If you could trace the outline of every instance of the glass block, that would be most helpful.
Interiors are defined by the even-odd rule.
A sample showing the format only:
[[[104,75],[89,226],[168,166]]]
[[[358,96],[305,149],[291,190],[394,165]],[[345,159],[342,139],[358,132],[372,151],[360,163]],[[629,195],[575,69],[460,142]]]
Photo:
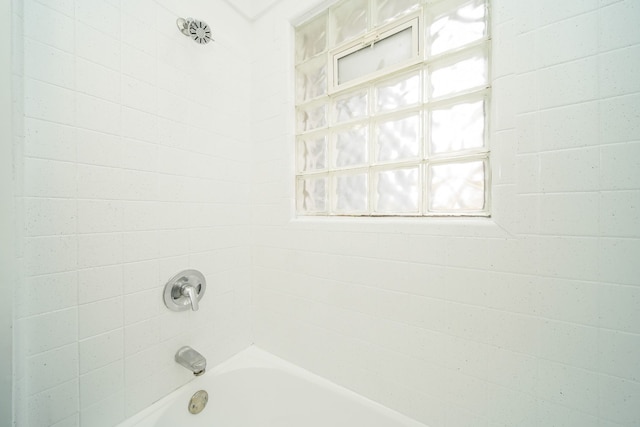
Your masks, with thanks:
[[[411,74],[385,81],[377,85],[375,89],[376,97],[376,112],[384,112],[393,111],[420,103],[421,99],[420,82],[420,72],[417,71]]]
[[[376,149],[377,153],[376,160],[379,162],[396,161],[417,158],[420,153],[420,115],[417,113],[408,117],[398,118],[377,123],[375,128],[376,130]]]
[[[481,39],[485,36],[487,30],[485,1],[481,0],[474,0],[463,3],[452,10],[446,11],[442,13],[436,13],[428,27],[427,55],[435,55],[455,49]]]
[[[368,24],[368,0],[348,0],[342,2],[331,10],[331,18],[332,32],[333,36],[331,45],[334,46],[354,38],[362,34],[367,30]]]
[[[487,56],[485,51],[474,51],[472,56],[452,62],[434,64],[429,71],[429,80],[431,96],[435,98],[454,95],[475,88],[486,87],[488,83]]]
[[[327,45],[327,14],[324,13],[311,21],[301,26],[296,29],[296,63],[302,62],[320,53],[326,49]]]
[[[334,155],[335,157],[334,166],[338,168],[353,166],[366,163],[368,159],[368,126],[357,126],[352,128],[336,133],[334,137],[335,144],[334,149]]]
[[[434,109],[430,114],[430,125],[431,135],[430,150],[432,154],[437,154],[484,147],[485,117],[485,109],[483,100],[463,103],[444,109]]]
[[[420,201],[420,178],[419,167],[413,168],[382,171],[376,174],[376,194],[375,211],[378,213],[418,213]]]
[[[316,170],[325,169],[327,165],[327,155],[328,151],[327,140],[327,135],[313,138],[303,139],[298,141],[297,159],[298,171],[305,172]]]
[[[315,104],[311,106],[303,107],[298,108],[297,115],[297,132],[306,132],[315,129],[322,128],[327,126],[327,104]]]
[[[429,198],[429,210],[435,212],[447,212],[480,211],[485,208],[485,177],[486,169],[484,160],[459,163],[437,164],[430,166],[428,190]]]
[[[333,210],[337,213],[363,213],[368,211],[368,173],[361,173],[359,174],[352,174],[338,175],[334,177],[334,203]]]
[[[420,0],[377,0],[377,13],[376,24],[382,24],[388,22],[401,15],[417,10],[419,6]]]
[[[414,56],[412,35],[413,27],[410,27],[384,38],[372,45],[364,47],[338,59],[337,63],[338,73],[338,84],[343,84],[356,79],[401,63],[410,59]]]
[[[327,189],[328,178],[323,176],[324,177],[304,178],[299,178],[297,188],[297,211],[301,213],[313,212],[315,213],[326,212],[327,202]]]
[[[342,96],[336,99],[334,105],[334,119],[336,123],[344,122],[350,120],[366,117],[368,113],[368,91],[365,89],[364,91],[360,91]]]
[[[296,71],[296,90],[297,102],[301,103],[326,94],[327,92],[327,64],[326,55],[303,64],[298,67]]]

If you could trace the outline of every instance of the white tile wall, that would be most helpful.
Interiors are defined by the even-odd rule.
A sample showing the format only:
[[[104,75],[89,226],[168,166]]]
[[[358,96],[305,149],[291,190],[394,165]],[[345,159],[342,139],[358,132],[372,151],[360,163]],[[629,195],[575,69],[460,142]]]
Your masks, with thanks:
[[[22,371],[16,415],[20,426],[112,426],[193,378],[186,371],[174,368],[173,355],[181,345],[191,344],[205,355],[212,366],[250,344],[250,276],[246,272],[249,261],[249,131],[233,132],[233,128],[247,128],[250,80],[249,23],[230,8],[193,0],[190,13],[225,31],[213,45],[199,46],[177,32],[174,21],[184,10],[175,1],[25,0],[24,5],[24,186],[24,285],[17,293],[16,320],[24,331],[16,348]],[[210,286],[201,312],[169,315],[161,300],[164,283],[168,278],[186,267],[204,270]],[[229,91],[229,80],[214,77],[222,68],[227,76],[243,78],[238,91]],[[194,323],[206,326],[200,330],[191,328]]]
[[[171,362],[176,349],[187,342],[204,352],[212,366],[250,343],[253,328],[256,344],[432,426],[617,426],[638,424],[637,403],[640,399],[640,239],[640,149],[639,10],[636,0],[527,1],[493,0],[494,99],[492,146],[494,183],[492,220],[293,220],[291,22],[319,1],[284,0],[273,4],[251,25],[225,3],[192,0],[193,14],[211,23],[217,43],[199,47],[175,31],[174,20],[185,7],[176,1],[24,0],[24,8],[24,178],[24,287],[18,291],[16,308],[19,385],[18,420],[25,426],[113,426],[191,378]],[[167,314],[159,298],[165,280],[182,268],[200,268],[209,279],[210,288],[200,313]],[[184,332],[194,322],[208,325],[205,331]]]
[[[604,426],[639,425],[640,415],[632,402],[640,402],[640,349],[638,319],[640,308],[639,229],[640,148],[638,67],[640,32],[634,22],[640,15],[636,0],[537,1],[493,0],[493,126],[492,130],[493,218],[453,225],[445,221],[293,219],[292,151],[293,147],[291,64],[292,22],[319,2],[284,0],[254,23],[253,104],[254,175],[252,231],[253,311],[256,344],[433,426]]]

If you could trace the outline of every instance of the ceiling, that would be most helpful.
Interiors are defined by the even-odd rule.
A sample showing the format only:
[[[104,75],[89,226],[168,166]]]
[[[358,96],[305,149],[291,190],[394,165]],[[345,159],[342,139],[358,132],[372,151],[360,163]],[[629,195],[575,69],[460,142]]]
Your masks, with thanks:
[[[249,20],[252,21],[259,17],[266,11],[281,0],[224,0],[227,4]]]

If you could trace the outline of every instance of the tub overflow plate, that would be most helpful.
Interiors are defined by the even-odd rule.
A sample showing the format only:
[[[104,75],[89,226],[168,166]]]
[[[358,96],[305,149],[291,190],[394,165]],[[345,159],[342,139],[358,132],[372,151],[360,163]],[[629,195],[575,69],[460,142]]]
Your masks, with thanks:
[[[191,414],[198,414],[206,407],[208,400],[208,393],[204,390],[199,390],[190,398],[188,409]]]

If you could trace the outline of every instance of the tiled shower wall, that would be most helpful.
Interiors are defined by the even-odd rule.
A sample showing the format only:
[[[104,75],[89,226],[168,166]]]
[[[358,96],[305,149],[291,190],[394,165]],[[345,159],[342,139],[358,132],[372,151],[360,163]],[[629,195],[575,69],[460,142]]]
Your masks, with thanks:
[[[250,99],[250,24],[221,1],[181,1],[121,0],[25,0],[16,2],[16,39],[21,41],[15,60],[19,64],[24,51],[24,142],[17,163],[24,166],[23,196],[19,200],[23,219],[23,285],[18,289],[16,315],[17,420],[19,426],[112,426],[191,379],[193,375],[175,364],[172,356],[181,345],[190,345],[202,352],[212,366],[250,344],[249,210],[250,184],[247,173],[250,144],[246,107]],[[208,280],[208,289],[199,312],[170,313],[162,304],[162,287],[171,276],[185,268],[201,269]],[[179,34],[175,22],[178,16],[205,19],[214,29],[216,43],[202,46]],[[16,85],[21,85],[21,70],[16,66]]]
[[[292,33],[291,23],[318,1],[283,0],[254,23],[253,102],[254,133],[252,257],[255,341],[261,347],[433,426],[640,426],[637,404],[640,400],[640,263],[640,127],[640,3],[634,0],[581,0],[559,1],[492,0],[493,68],[493,100],[491,140],[493,176],[492,219],[292,219],[294,203]]]

